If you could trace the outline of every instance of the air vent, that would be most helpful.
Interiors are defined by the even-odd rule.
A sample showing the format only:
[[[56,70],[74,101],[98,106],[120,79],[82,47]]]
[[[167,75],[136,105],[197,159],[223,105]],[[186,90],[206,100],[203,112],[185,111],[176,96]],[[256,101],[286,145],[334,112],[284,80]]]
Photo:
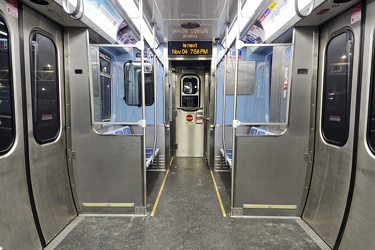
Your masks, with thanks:
[[[196,22],[183,22],[181,25],[182,28],[191,29],[197,28],[200,27],[200,24]]]
[[[47,1],[43,0],[30,0],[30,2],[40,5],[49,5],[49,3]]]

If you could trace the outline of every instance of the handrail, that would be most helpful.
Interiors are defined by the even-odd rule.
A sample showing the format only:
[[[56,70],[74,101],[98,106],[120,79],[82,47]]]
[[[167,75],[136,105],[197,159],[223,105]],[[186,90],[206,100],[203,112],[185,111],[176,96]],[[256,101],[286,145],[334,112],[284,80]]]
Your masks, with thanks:
[[[70,11],[68,6],[69,4],[69,0],[62,0],[62,6],[65,12],[70,15],[73,19],[81,19],[84,13],[84,1],[82,0],[77,0],[76,5],[73,11]],[[80,13],[80,15],[78,16],[76,15]]]
[[[295,0],[295,11],[298,17],[302,18],[306,17],[310,15],[315,6],[315,0],[311,0],[310,6],[307,14],[305,15],[301,13],[299,9],[298,2],[300,0]]]
[[[92,122],[92,125],[109,125],[107,126],[114,125],[120,125],[124,126],[131,125],[138,125],[138,122],[94,122],[96,121]]]

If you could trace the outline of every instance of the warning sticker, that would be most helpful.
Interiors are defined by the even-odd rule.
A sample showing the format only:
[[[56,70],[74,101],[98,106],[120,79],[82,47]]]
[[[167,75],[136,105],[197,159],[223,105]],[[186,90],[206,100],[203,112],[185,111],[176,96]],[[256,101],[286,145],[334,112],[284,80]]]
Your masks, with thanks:
[[[7,13],[17,18],[18,18],[18,4],[17,0],[6,0],[6,9]]]
[[[330,121],[339,122],[341,121],[341,117],[336,115],[331,115],[329,118]]]
[[[284,79],[283,90],[283,98],[286,99],[287,97],[288,84],[289,74],[289,66],[286,66],[285,69]]]
[[[44,114],[43,113],[42,118],[43,121],[48,120],[52,120],[53,118],[52,114]]]
[[[359,4],[357,5],[352,8],[351,19],[351,24],[353,24],[361,20],[361,4]]]

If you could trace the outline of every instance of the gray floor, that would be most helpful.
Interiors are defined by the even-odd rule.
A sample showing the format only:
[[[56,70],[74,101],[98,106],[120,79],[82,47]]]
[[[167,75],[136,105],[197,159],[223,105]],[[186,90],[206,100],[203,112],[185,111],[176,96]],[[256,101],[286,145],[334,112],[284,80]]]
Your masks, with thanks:
[[[176,160],[172,166],[154,217],[146,217],[80,216],[59,236],[47,248],[52,249],[166,249],[299,249],[325,249],[326,247],[300,219],[248,218],[239,218],[223,217],[210,172],[202,159],[194,158],[190,159],[182,158]],[[150,206],[146,209],[150,212],[166,172],[149,172],[148,199]],[[227,214],[229,210],[229,198],[230,192],[228,185],[230,173],[215,173],[215,177]]]

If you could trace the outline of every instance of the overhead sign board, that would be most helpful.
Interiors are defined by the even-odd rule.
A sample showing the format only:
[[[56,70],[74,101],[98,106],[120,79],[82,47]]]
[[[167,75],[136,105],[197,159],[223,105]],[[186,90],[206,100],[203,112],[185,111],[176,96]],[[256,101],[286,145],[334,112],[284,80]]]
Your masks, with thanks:
[[[198,40],[202,41],[210,39],[213,37],[212,30],[211,28],[206,26],[202,26],[198,28],[190,29],[186,29],[179,26],[172,26],[168,27],[168,36],[169,40],[187,40],[192,41],[190,40],[198,41]]]
[[[208,41],[173,41],[168,43],[168,55],[171,56],[211,56],[212,54],[212,42]]]

